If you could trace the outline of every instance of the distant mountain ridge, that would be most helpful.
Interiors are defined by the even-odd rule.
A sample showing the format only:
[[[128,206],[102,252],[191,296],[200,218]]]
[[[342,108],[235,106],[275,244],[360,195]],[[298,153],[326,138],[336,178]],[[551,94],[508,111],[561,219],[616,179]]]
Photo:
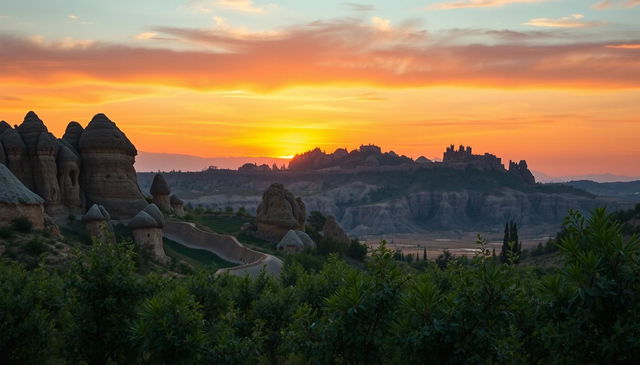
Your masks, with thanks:
[[[137,171],[141,172],[164,171],[201,171],[213,166],[220,169],[236,169],[246,163],[266,164],[270,166],[275,163],[279,166],[288,164],[288,159],[266,157],[202,157],[191,155],[167,153],[159,153],[139,151],[136,160],[135,167]]]
[[[532,171],[537,181],[548,183],[559,183],[575,181],[592,181],[598,183],[630,182],[640,180],[640,176],[626,176],[613,174],[609,173],[593,174],[558,176],[552,176],[540,171]]]

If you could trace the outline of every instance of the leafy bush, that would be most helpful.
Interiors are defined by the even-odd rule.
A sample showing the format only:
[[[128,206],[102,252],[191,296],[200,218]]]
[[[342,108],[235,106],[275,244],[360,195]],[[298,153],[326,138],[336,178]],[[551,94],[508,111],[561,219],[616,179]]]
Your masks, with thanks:
[[[366,258],[368,247],[366,244],[361,244],[358,239],[353,239],[355,240],[352,240],[348,247],[346,251],[346,255],[351,258],[362,261]]]
[[[20,216],[15,218],[11,221],[11,225],[15,231],[23,233],[29,233],[32,231],[33,227],[33,223],[27,218],[23,216]]]
[[[38,256],[43,253],[48,251],[48,247],[39,239],[38,238],[34,238],[23,245],[22,250],[26,253],[32,256]]]
[[[6,239],[10,239],[14,237],[15,233],[14,228],[11,226],[3,226],[5,227],[0,227],[0,238]]]
[[[420,270],[394,259],[394,253],[383,244],[372,252],[365,265],[351,267],[335,253],[324,257],[305,254],[287,256],[280,278],[261,273],[254,277],[240,277],[203,270],[183,275],[168,275],[164,272],[141,274],[135,264],[137,255],[130,244],[106,245],[99,243],[75,254],[70,265],[57,274],[38,269],[30,271],[0,258],[0,363],[206,363],[241,364],[251,363],[378,364],[423,363],[446,364],[494,364],[635,363],[640,354],[640,237],[625,237],[617,221],[600,209],[587,218],[573,211],[568,217],[558,247],[564,267],[551,271],[502,264],[488,251],[486,241],[479,236],[479,254],[471,259],[455,258],[444,253],[436,264],[421,260]]]

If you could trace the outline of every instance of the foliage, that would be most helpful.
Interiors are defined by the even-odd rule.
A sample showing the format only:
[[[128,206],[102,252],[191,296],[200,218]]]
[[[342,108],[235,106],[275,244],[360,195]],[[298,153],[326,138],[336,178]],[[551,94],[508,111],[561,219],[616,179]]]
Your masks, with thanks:
[[[285,266],[278,278],[263,273],[254,278],[218,275],[208,268],[185,275],[141,274],[135,260],[137,254],[130,244],[105,245],[98,243],[79,252],[60,273],[25,268],[2,259],[0,265],[0,363],[40,363],[55,362],[104,363],[337,364],[454,363],[495,364],[633,363],[640,355],[640,238],[623,234],[618,220],[598,209],[588,218],[571,211],[557,249],[565,267],[551,272],[514,265],[504,265],[492,255],[483,236],[477,238],[478,252],[473,259],[456,258],[445,252],[433,264],[423,260],[411,265],[398,261],[384,243],[370,253],[365,265],[350,267],[337,253],[320,256],[305,253],[285,256]]]
[[[517,264],[519,261],[522,249],[522,245],[518,237],[517,225],[514,221],[510,221],[505,224],[503,243],[501,251],[500,256],[501,261],[510,265],[513,264]]]
[[[326,221],[326,218],[321,212],[317,211],[311,211],[309,217],[307,221],[308,225],[316,231],[318,232],[322,231],[323,228]]]
[[[16,231],[22,233],[29,233],[32,231],[33,227],[33,223],[27,218],[23,216],[19,216],[12,219],[11,224],[12,228]]]
[[[33,363],[43,363],[55,354],[56,341],[59,334],[58,319],[62,312],[64,298],[63,291],[63,283],[58,276],[49,273],[42,269],[28,271],[16,264],[0,259],[0,329],[0,363],[4,364]]]
[[[102,364],[110,361],[122,361],[130,357],[134,349],[128,338],[128,325],[134,317],[135,311],[144,291],[143,281],[135,274],[135,269],[133,245],[129,244],[111,245],[98,242],[86,252],[78,253],[77,258],[72,263],[66,279],[70,298],[68,305],[72,306],[67,348],[71,357],[79,359],[95,364]]]

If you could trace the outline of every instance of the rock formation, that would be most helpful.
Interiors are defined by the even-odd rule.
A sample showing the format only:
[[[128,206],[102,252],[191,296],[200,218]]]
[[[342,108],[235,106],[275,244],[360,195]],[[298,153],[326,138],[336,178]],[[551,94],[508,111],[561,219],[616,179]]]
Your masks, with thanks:
[[[317,170],[331,168],[353,168],[362,167],[373,168],[381,166],[396,166],[407,165],[413,163],[411,159],[405,156],[398,156],[395,152],[391,151],[383,153],[380,147],[375,145],[362,145],[356,150],[349,152],[343,148],[336,149],[333,153],[327,154],[318,148],[309,151],[295,156],[289,163],[289,170]]]
[[[17,178],[28,188],[44,199],[46,213],[59,217],[71,213],[76,214],[84,212],[87,205],[97,203],[105,206],[120,218],[130,218],[147,204],[137,185],[137,179],[133,165],[136,149],[121,131],[103,114],[96,115],[85,130],[76,122],[69,123],[62,139],[57,139],[52,135],[39,117],[33,112],[28,112],[20,126],[13,128],[6,122],[0,122],[0,164],[6,165]]]
[[[85,224],[86,229],[89,235],[93,238],[104,243],[115,243],[115,238],[109,222],[109,215],[105,214],[105,210],[95,203],[89,209],[82,218],[82,220]]]
[[[16,217],[23,216],[30,220],[33,224],[34,228],[41,229],[44,227],[44,208],[43,206],[44,200],[39,196],[30,190],[19,180],[14,175],[6,166],[0,164],[0,226],[9,223]]]
[[[267,240],[279,241],[289,230],[304,230],[306,218],[306,209],[304,204],[300,198],[296,199],[290,191],[286,190],[282,184],[274,183],[263,193],[262,201],[257,208],[257,219],[258,233]]]
[[[336,220],[334,216],[328,215],[322,230],[324,237],[343,244],[349,244],[350,240],[348,236],[344,230]]]
[[[82,161],[81,182],[88,203],[97,203],[105,206],[112,214],[121,218],[133,216],[148,204],[138,186],[134,164],[137,151],[133,145],[114,123],[103,114],[96,114],[81,135],[78,146]]]
[[[294,231],[296,234],[300,239],[303,244],[305,249],[314,249],[316,248],[316,244],[306,232],[300,231]]]
[[[289,230],[276,246],[277,250],[282,251],[288,253],[295,253],[304,251],[305,246],[303,242],[298,235],[295,230]]]
[[[144,210],[138,213],[130,222],[128,226],[132,231],[135,243],[143,247],[149,247],[151,248],[156,259],[162,262],[169,261],[164,251],[163,246],[162,230],[164,223],[160,222],[146,211]]]
[[[510,173],[519,178],[526,183],[531,185],[536,183],[534,176],[528,168],[527,164],[525,160],[521,160],[518,164],[512,161],[509,162],[509,173]]]
[[[144,209],[145,212],[154,218],[161,228],[166,224],[164,216],[158,207],[158,206],[153,203],[147,205]]]
[[[420,164],[427,164],[432,163],[432,161],[424,156],[419,156],[415,161],[415,163]]]
[[[60,188],[62,201],[69,211],[71,213],[77,213],[82,210],[84,203],[83,195],[81,192],[79,180],[81,160],[77,153],[72,151],[70,147],[63,143],[60,148],[57,159],[58,173],[58,180]]]
[[[174,214],[179,217],[183,217],[185,215],[184,206],[184,202],[175,195],[171,195],[170,198],[170,202],[171,208]]]
[[[169,186],[164,178],[163,174],[157,173],[154,177],[150,190],[151,196],[152,194],[153,203],[157,205],[160,209],[162,211],[166,213],[171,213],[171,208],[170,197],[171,191]]]

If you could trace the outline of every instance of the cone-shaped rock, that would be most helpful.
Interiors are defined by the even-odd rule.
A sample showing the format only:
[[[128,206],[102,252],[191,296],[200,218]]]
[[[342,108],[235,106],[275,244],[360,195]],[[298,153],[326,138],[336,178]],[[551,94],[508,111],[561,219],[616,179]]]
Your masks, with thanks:
[[[6,121],[2,120],[1,122],[0,120],[0,135],[6,130],[11,128],[11,127]]]
[[[20,135],[15,129],[9,128],[4,131],[1,137],[5,150],[5,156],[7,163],[7,165],[11,171],[25,186],[31,190],[35,190],[32,175],[30,162],[27,155],[27,150],[25,144]]]
[[[161,211],[156,204],[152,203],[147,205],[144,209],[144,211],[154,218],[160,227],[164,227],[165,223],[165,220],[163,215]]]
[[[295,252],[299,252],[304,250],[305,246],[300,238],[294,230],[289,230],[276,246],[278,250],[288,252],[290,253]]]
[[[300,231],[295,231],[295,232],[298,236],[303,244],[305,249],[314,249],[316,248],[316,244],[306,232]]]
[[[78,123],[72,120],[67,126],[64,134],[62,139],[67,142],[77,151],[78,149],[79,142],[84,130],[82,126]]]
[[[144,211],[140,211],[128,224],[129,228],[134,229],[156,228],[160,228],[158,222],[150,215]]]
[[[153,195],[169,195],[171,192],[169,186],[164,177],[162,174],[159,173],[155,175],[150,189],[150,193]]]
[[[94,203],[90,208],[85,214],[82,218],[82,221],[86,223],[96,221],[106,221],[108,220],[101,211],[98,205]]]
[[[0,164],[0,225],[10,222],[14,217],[24,216],[32,222],[35,228],[40,229],[44,227],[44,213],[43,206],[44,200],[25,186],[5,165]]]
[[[153,198],[153,202],[163,211],[169,213],[171,212],[171,207],[169,193],[170,195],[170,189],[163,175],[159,173],[154,176],[154,178],[150,190]]]
[[[119,128],[103,114],[96,114],[82,134],[79,141],[79,150],[82,160],[81,183],[85,193],[87,201],[104,205],[106,209],[119,218],[126,218],[134,216],[148,204],[138,186],[135,170],[133,166],[137,152],[133,145]]]

